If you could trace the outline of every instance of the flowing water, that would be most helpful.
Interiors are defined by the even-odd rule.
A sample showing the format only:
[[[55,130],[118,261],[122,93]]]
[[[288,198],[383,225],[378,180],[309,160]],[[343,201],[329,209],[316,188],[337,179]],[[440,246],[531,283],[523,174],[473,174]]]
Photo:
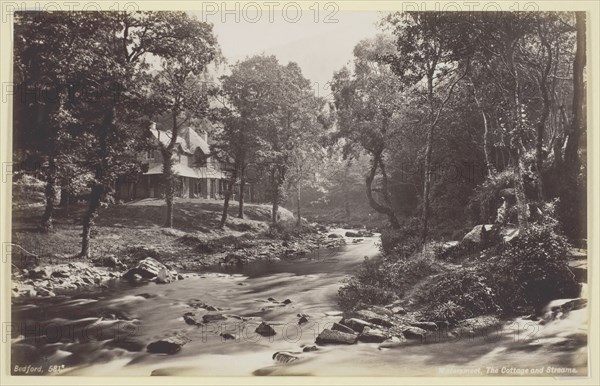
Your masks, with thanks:
[[[436,342],[406,344],[399,347],[385,349],[376,344],[359,343],[351,346],[324,346],[313,352],[302,352],[303,345],[313,345],[317,334],[341,318],[336,296],[342,281],[357,268],[366,256],[372,258],[379,254],[374,237],[295,262],[260,262],[229,270],[215,268],[212,273],[191,275],[184,280],[162,285],[151,283],[133,285],[119,281],[101,292],[80,294],[76,297],[60,297],[13,306],[13,336],[25,335],[13,340],[19,347],[17,358],[26,358],[49,374],[99,376],[164,375],[191,376],[318,375],[324,376],[485,375],[491,365],[499,371],[489,375],[516,375],[520,372],[543,368],[541,375],[562,375],[549,371],[546,366],[575,369],[580,376],[587,373],[586,334],[582,326],[587,326],[587,309],[571,312],[568,318],[553,321],[543,326],[519,319],[507,322],[497,333],[460,339],[440,339]],[[161,355],[145,352],[147,343],[176,334],[187,336],[189,342],[175,355]],[[194,312],[199,320],[207,311],[192,306],[201,303],[219,308],[229,319],[200,326],[187,325],[182,318],[186,312]],[[269,339],[253,332],[262,320],[273,326],[277,334]],[[273,354],[279,351],[297,353],[298,360],[284,364],[275,362]],[[309,315],[309,322],[298,325],[299,313]],[[234,339],[222,338],[223,333],[231,334]],[[292,303],[282,304],[283,299],[290,299]]]

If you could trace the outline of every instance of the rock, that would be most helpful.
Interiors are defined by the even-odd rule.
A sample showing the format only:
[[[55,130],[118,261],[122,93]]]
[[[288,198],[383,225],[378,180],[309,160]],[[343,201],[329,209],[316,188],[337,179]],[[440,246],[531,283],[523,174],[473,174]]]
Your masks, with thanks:
[[[289,299],[285,299],[282,303],[287,305],[288,304],[292,303],[293,302]]]
[[[376,313],[377,314],[389,316],[393,316],[394,312],[384,307],[378,306],[373,306],[369,307],[369,310]]]
[[[276,362],[285,364],[299,359],[300,358],[296,356],[289,352],[276,352],[272,357]]]
[[[123,276],[124,279],[129,279],[133,278],[136,274],[146,279],[151,279],[157,277],[162,270],[167,271],[167,267],[153,258],[149,257],[140,261],[135,268],[128,270]]]
[[[376,324],[385,327],[391,327],[393,324],[388,320],[386,316],[380,315],[372,311],[368,310],[360,310],[355,313],[359,318],[367,321],[370,323]]]
[[[355,334],[355,331],[349,327],[346,326],[338,323],[334,323],[331,329],[335,331],[338,331],[350,334]]]
[[[197,317],[193,314],[194,313],[189,312],[183,315],[183,317],[184,321],[189,325],[194,325],[198,326],[203,324],[195,318]]]
[[[210,313],[203,315],[203,317],[202,318],[204,323],[208,323],[216,321],[224,320],[228,319],[225,316],[219,313]]]
[[[493,331],[492,329],[498,328],[502,323],[496,316],[488,315],[486,316],[480,316],[463,320],[457,323],[454,329],[452,329],[452,333],[459,336],[466,336],[476,334],[484,331],[490,335],[498,331]]]
[[[364,329],[366,327],[372,327],[374,326],[370,323],[365,321],[357,318],[352,318],[348,319],[342,319],[339,323],[350,328],[356,332],[361,333]]]
[[[379,350],[386,349],[390,349],[398,347],[403,345],[406,341],[406,340],[403,335],[398,335],[400,336],[393,336],[390,338],[384,341],[378,348]]]
[[[318,347],[313,345],[308,345],[303,348],[303,352],[310,352],[317,351],[318,349]]]
[[[45,288],[41,287],[39,288],[37,288],[37,296],[51,297],[55,297],[56,296],[54,292]]]
[[[500,230],[500,235],[503,239],[503,241],[507,243],[511,241],[519,235],[519,229],[514,227],[505,227]]]
[[[475,244],[479,244],[483,242],[482,237],[483,230],[484,228],[486,233],[492,230],[493,224],[487,224],[485,225],[477,225],[468,233],[463,237],[462,244],[468,243]]]
[[[29,278],[34,279],[46,279],[50,278],[52,273],[50,269],[47,267],[36,267],[28,272],[28,274]]]
[[[362,342],[369,343],[380,343],[389,338],[382,330],[374,329],[369,327],[365,327],[362,333],[358,336],[358,340]]]
[[[426,330],[422,329],[423,328],[415,327],[411,326],[402,330],[403,335],[406,339],[419,340],[424,341],[426,337]]]
[[[407,312],[403,307],[399,306],[393,306],[390,310],[393,314],[397,314],[402,315],[406,314]]]
[[[410,323],[411,326],[420,328],[425,330],[432,331],[437,331],[438,329],[438,325],[434,322],[423,322],[419,321],[419,322]]]
[[[349,231],[345,233],[345,236],[348,237],[355,237],[353,238],[362,237],[371,237],[374,235],[373,232],[368,231],[364,231],[360,230],[362,231]]]
[[[329,311],[325,312],[325,315],[328,316],[339,316],[343,315],[343,312],[339,311]]]
[[[309,320],[307,316],[303,315],[304,316],[301,316],[298,322],[299,326],[301,324],[307,323]]]
[[[338,234],[332,233],[330,234],[326,237],[331,238],[333,239],[334,238],[338,239],[336,238],[342,238],[344,237]]]
[[[167,284],[171,282],[173,280],[172,279],[169,273],[166,268],[162,268],[158,273],[156,277],[156,283],[159,284]]]
[[[266,300],[273,302],[277,301],[273,298],[271,297],[270,297]]]
[[[343,332],[324,329],[318,336],[314,342],[319,345],[330,344],[354,344],[357,340],[357,335],[345,333]]]
[[[262,336],[268,337],[276,335],[276,333],[274,329],[269,325],[264,322],[263,322],[256,328],[255,332]]]
[[[146,347],[147,351],[151,353],[164,354],[174,354],[180,351],[183,345],[185,345],[188,341],[187,339],[180,337],[172,337],[160,340],[151,343]]]
[[[146,347],[146,343],[138,339],[130,337],[126,337],[123,339],[114,339],[108,342],[107,345],[108,347],[121,348],[131,352],[137,352],[141,351]]]
[[[210,305],[209,305],[205,307],[204,308],[208,311],[220,311],[222,310],[218,308]]]
[[[234,340],[235,338],[236,337],[231,334],[227,333],[220,333],[220,335],[223,339],[224,340]]]
[[[581,309],[587,306],[587,299],[581,298],[577,298],[575,299],[560,299],[554,300],[547,305],[546,309],[555,312],[559,311],[562,312],[566,312]]]

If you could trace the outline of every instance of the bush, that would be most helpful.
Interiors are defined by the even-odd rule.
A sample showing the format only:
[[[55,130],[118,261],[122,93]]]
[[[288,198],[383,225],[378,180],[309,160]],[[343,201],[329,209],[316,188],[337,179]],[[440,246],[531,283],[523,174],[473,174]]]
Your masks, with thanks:
[[[497,256],[491,258],[487,264],[486,273],[492,286],[498,297],[499,303],[506,314],[518,313],[519,309],[533,307],[539,311],[552,299],[575,297],[579,296],[580,287],[568,266],[568,253],[569,245],[566,238],[554,232],[550,226],[542,225],[534,225],[513,242]]]
[[[281,239],[287,241],[291,240],[295,238],[299,238],[307,234],[316,233],[318,232],[311,227],[305,224],[297,225],[295,221],[282,221],[270,225],[266,233],[266,236],[275,239]]]
[[[382,231],[381,236],[381,251],[388,256],[393,254],[399,257],[404,258],[411,256],[420,246],[420,237],[419,232],[421,228],[419,220],[415,218],[410,218],[398,229],[390,229]]]
[[[354,277],[346,281],[346,284],[339,289],[338,294],[340,307],[344,310],[349,310],[357,308],[364,304],[375,304],[380,305],[387,304],[396,298],[395,292],[394,279],[386,268],[381,260],[373,261],[366,258]]]
[[[344,309],[351,309],[356,308],[363,304],[386,304],[403,295],[405,291],[424,278],[440,271],[436,262],[429,256],[419,254],[410,259],[389,260],[389,258],[374,261],[366,259],[353,278],[347,281],[345,285],[339,290],[340,306]]]
[[[415,297],[425,305],[425,313],[435,317],[439,320],[446,320],[453,323],[461,319],[500,312],[500,308],[497,303],[495,293],[487,284],[484,276],[480,275],[476,270],[468,269],[460,269],[460,270],[442,273],[423,285]]]

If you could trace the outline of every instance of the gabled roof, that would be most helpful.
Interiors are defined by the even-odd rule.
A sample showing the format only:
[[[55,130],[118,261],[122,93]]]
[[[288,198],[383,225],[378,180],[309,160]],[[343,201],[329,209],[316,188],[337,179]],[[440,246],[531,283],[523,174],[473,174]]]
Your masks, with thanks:
[[[213,178],[222,179],[226,178],[225,174],[220,170],[213,168],[201,167],[197,167],[193,168],[182,164],[176,163],[178,164],[173,165],[173,174],[184,177],[190,177],[200,179]],[[146,175],[158,175],[163,174],[163,165],[155,165],[143,174]]]
[[[189,127],[180,130],[176,142],[184,153],[194,154],[198,148],[206,155],[210,154],[210,149],[208,144],[196,131]],[[171,133],[153,128],[150,130],[153,136],[160,141],[163,145],[167,146],[171,139]]]

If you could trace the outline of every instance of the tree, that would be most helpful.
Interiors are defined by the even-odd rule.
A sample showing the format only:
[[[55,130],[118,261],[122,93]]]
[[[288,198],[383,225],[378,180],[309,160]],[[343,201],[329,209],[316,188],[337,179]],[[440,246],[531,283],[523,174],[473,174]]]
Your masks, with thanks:
[[[161,70],[154,78],[151,84],[150,90],[153,103],[158,107],[156,111],[168,115],[170,123],[168,132],[158,131],[159,136],[163,134],[167,137],[164,141],[159,138],[158,147],[161,153],[163,164],[163,173],[167,211],[164,226],[169,228],[173,226],[174,173],[173,168],[173,161],[174,151],[178,145],[179,133],[183,126],[205,116],[209,108],[207,84],[202,77],[206,70],[208,64],[217,57],[217,43],[210,25],[182,15],[174,21],[180,23],[176,31],[179,37],[176,43],[172,45],[171,50],[162,60]]]
[[[155,106],[148,94],[148,82],[152,79],[149,73],[150,67],[146,59],[152,55],[169,60],[175,60],[182,51],[181,45],[190,39],[192,34],[198,32],[210,34],[211,28],[182,12],[108,12],[95,14],[90,19],[91,28],[95,28],[96,34],[87,53],[91,64],[86,80],[90,84],[98,84],[103,86],[100,100],[93,104],[88,104],[86,111],[82,111],[82,123],[87,127],[86,131],[94,145],[95,150],[90,156],[94,178],[92,185],[88,209],[84,217],[83,226],[81,256],[90,257],[90,235],[102,201],[110,192],[110,188],[117,175],[124,172],[130,160],[119,157],[129,153],[136,142]],[[210,50],[196,52],[197,56],[212,55]],[[208,35],[201,35],[198,39],[209,38]]]
[[[354,49],[355,61],[354,74],[345,68],[335,73],[332,85],[334,103],[338,118],[337,123],[338,130],[337,138],[345,140],[346,146],[346,154],[352,153],[352,148],[357,148],[370,155],[370,169],[365,179],[367,200],[374,210],[387,216],[392,227],[398,229],[400,225],[392,206],[389,185],[389,177],[386,165],[386,159],[390,150],[391,138],[401,137],[402,113],[405,101],[401,93],[401,88],[391,71],[390,66],[380,61],[380,55],[389,54],[393,49],[391,41],[381,34],[374,39],[361,41]],[[374,183],[377,176],[381,178],[377,188]],[[375,190],[380,198],[376,197]]]
[[[396,39],[396,52],[383,56],[382,60],[391,64],[394,72],[407,87],[418,88],[425,82],[426,105],[428,109],[426,123],[427,140],[425,150],[421,222],[422,226],[421,237],[423,243],[426,239],[428,234],[430,211],[430,196],[432,180],[432,158],[435,130],[438,125],[441,116],[458,82],[466,76],[469,69],[469,52],[464,47],[464,42],[456,37],[461,35],[456,32],[465,26],[453,16],[439,13],[419,12],[390,14],[384,21],[391,26]]]
[[[289,169],[293,161],[293,155],[308,139],[319,135],[323,128],[323,121],[322,117],[325,101],[313,95],[310,83],[302,74],[299,66],[295,63],[289,63],[285,66],[280,65],[275,57],[265,57],[260,71],[267,81],[262,84],[269,93],[257,95],[260,102],[262,115],[258,118],[259,138],[260,149],[257,153],[260,162],[267,165],[271,190],[272,214],[272,224],[277,223],[279,206],[284,199],[286,193],[284,188]]]
[[[18,12],[15,18],[15,81],[18,91],[15,95],[15,126],[20,128],[15,133],[17,147],[27,152],[29,161],[33,160],[42,171],[42,177],[46,183],[45,192],[45,207],[41,220],[42,230],[49,231],[53,226],[53,215],[58,184],[69,187],[73,177],[86,173],[80,165],[86,154],[80,151],[84,146],[77,134],[77,122],[71,111],[79,98],[75,93],[79,78],[88,70],[87,55],[89,39],[93,39],[96,32],[92,25],[86,23],[80,24],[81,19],[90,20],[80,13],[63,14],[60,18],[56,14],[35,12]]]

